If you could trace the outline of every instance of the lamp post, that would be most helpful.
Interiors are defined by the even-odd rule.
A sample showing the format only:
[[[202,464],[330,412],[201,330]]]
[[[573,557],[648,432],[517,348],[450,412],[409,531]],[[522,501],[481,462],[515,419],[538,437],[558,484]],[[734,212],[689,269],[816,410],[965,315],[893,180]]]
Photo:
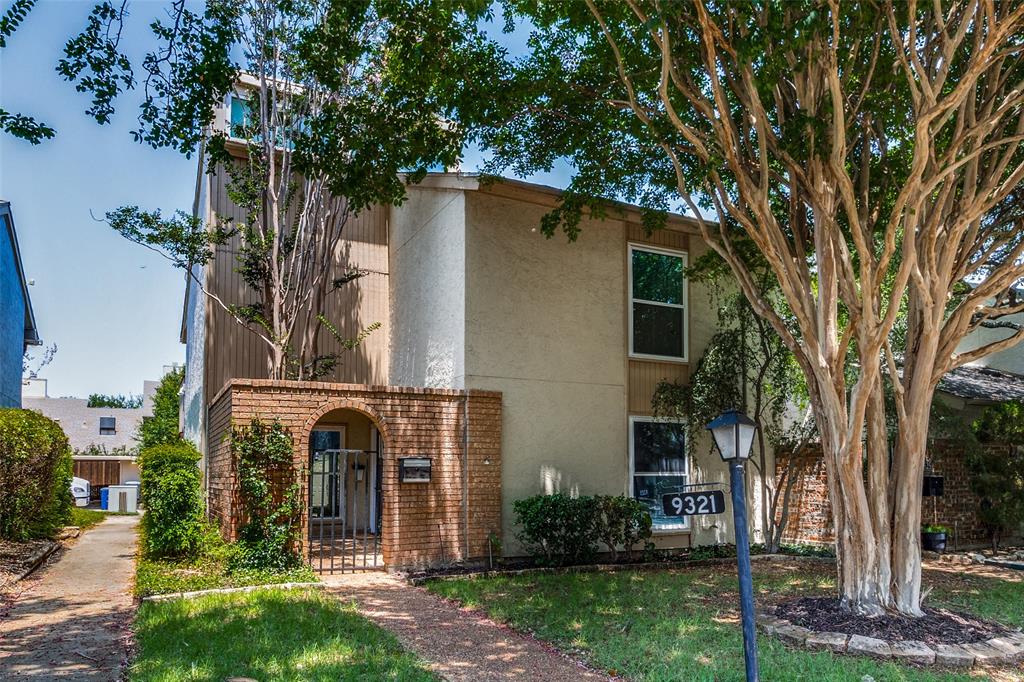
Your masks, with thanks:
[[[754,604],[747,522],[745,477],[744,473],[745,463],[749,457],[756,426],[751,419],[737,410],[728,410],[707,425],[707,429],[711,431],[722,460],[729,465],[737,554],[746,677],[747,682],[756,682],[759,678],[758,672]]]

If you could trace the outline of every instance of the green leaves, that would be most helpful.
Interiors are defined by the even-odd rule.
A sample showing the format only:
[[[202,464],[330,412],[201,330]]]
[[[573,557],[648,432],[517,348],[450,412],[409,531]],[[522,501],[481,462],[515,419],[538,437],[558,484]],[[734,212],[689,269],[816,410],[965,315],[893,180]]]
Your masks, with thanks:
[[[145,98],[140,108],[139,127],[132,135],[136,140],[156,148],[171,147],[189,157],[197,150],[207,127],[213,122],[216,109],[239,76],[239,67],[232,57],[232,51],[245,37],[241,16],[242,6],[238,3],[222,0],[207,0],[202,15],[189,10],[181,0],[173,2],[170,21],[155,21],[150,26],[159,47],[146,55],[143,61]]]
[[[28,116],[10,112],[0,108],[0,129],[14,136],[25,140],[35,145],[46,139],[52,139],[56,133],[54,129]]]
[[[7,10],[0,17],[0,48],[4,48],[8,39],[25,19],[35,4],[35,0],[15,0]]]
[[[18,540],[50,536],[68,521],[72,504],[70,489],[72,474],[72,458],[67,436],[56,422],[34,411],[10,408],[0,410],[0,538]]]
[[[44,140],[53,138],[57,132],[52,128],[37,121],[32,117],[0,108],[0,129],[14,136],[26,140],[35,146]],[[11,5],[0,17],[0,49],[7,47],[7,41],[24,21],[35,4],[35,0],[15,0]]]
[[[156,251],[168,259],[177,267],[186,269],[194,265],[204,265],[213,259],[216,246],[225,244],[234,233],[234,229],[217,226],[205,229],[201,219],[179,210],[169,218],[164,218],[159,210],[145,211],[136,206],[125,206],[106,213],[105,218],[112,228],[128,240]]]
[[[152,416],[142,421],[136,438],[140,441],[140,447],[144,449],[159,445],[173,445],[182,441],[179,430],[179,394],[184,380],[184,368],[170,370],[161,380],[153,396],[153,412]]]
[[[132,89],[135,83],[132,66],[128,58],[118,50],[126,11],[127,0],[123,0],[119,8],[106,1],[99,3],[93,8],[84,31],[68,40],[64,48],[64,57],[58,62],[57,71],[66,81],[75,82],[76,91],[83,93],[93,93],[92,105],[86,110],[86,114],[92,117],[100,124],[108,124],[114,111],[113,102],[122,91]]]
[[[267,423],[255,417],[248,426],[234,427],[231,433],[231,449],[235,459],[244,524],[240,530],[238,552],[231,558],[232,570],[240,568],[282,570],[298,566],[302,562],[296,551],[302,511],[300,476],[293,463],[294,453],[292,437],[288,429],[278,420]]]
[[[141,522],[143,551],[149,557],[172,557],[195,556],[201,551],[204,539],[202,477],[199,466],[200,454],[190,443],[180,440],[173,444],[161,444],[142,449],[138,461],[141,479],[140,500],[146,510]]]

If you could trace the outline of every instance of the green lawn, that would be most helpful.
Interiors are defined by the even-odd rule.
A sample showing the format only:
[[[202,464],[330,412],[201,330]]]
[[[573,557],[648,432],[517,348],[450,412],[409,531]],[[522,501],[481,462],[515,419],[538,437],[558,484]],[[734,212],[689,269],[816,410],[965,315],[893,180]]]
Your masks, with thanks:
[[[293,582],[318,582],[317,575],[306,565],[288,571],[250,570],[228,571],[227,562],[223,557],[215,556],[202,556],[198,559],[181,561],[169,560],[159,560],[142,557],[137,561],[135,588],[135,596],[141,596],[229,587],[238,587]]]
[[[68,525],[78,527],[83,531],[93,527],[103,521],[107,517],[107,512],[74,506],[71,510],[71,519]]]
[[[738,601],[735,572],[724,565],[678,570],[521,576],[432,582],[427,586],[435,593],[486,611],[491,617],[550,642],[601,669],[638,681],[686,680],[714,682],[743,679],[742,637],[738,622]],[[877,681],[955,681],[978,680],[966,674],[923,670],[865,659],[789,649],[777,641],[761,636],[758,640],[762,680],[862,681],[867,674]],[[1017,626],[1024,624],[1024,581],[1009,582],[991,578],[929,573],[925,580],[936,587],[928,603],[951,606]],[[789,595],[827,593],[835,588],[831,567],[796,564],[777,567],[755,562],[757,598],[763,604]],[[1001,680],[1019,680],[1011,670]]]
[[[355,607],[309,590],[266,589],[244,594],[210,595],[195,599],[142,603],[135,624],[138,653],[128,675],[132,682],[222,681],[231,676],[248,677],[264,682],[293,681],[377,680],[428,681],[438,680],[413,655],[404,651],[394,637],[356,613]]]

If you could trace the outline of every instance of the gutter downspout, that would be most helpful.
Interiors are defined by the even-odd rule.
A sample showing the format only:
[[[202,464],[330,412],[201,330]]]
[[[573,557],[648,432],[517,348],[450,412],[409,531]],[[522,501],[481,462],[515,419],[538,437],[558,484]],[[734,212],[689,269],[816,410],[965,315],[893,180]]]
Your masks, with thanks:
[[[468,407],[469,389],[463,389],[463,446],[462,499],[463,529],[464,550],[463,559],[464,561],[469,559],[470,551],[469,534],[468,530],[469,522],[468,499],[469,490],[468,475],[468,455],[470,442],[469,433],[469,411]]]

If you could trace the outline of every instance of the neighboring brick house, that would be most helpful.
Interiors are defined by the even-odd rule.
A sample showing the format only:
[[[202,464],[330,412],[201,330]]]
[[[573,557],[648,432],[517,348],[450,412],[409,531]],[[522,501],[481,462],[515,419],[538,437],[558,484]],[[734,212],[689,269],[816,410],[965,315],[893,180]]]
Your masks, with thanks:
[[[558,204],[559,190],[515,180],[484,185],[469,175],[435,173],[411,187],[402,206],[367,209],[346,226],[337,269],[360,268],[370,273],[333,294],[326,315],[348,337],[374,323],[382,324],[322,383],[252,381],[266,378],[266,349],[193,285],[186,291],[181,340],[187,344],[181,429],[203,451],[210,508],[228,536],[237,531],[236,480],[224,439],[230,427],[256,417],[283,419],[296,441],[296,464],[304,469],[307,518],[303,543],[319,560],[324,546],[376,555],[387,566],[483,558],[492,547],[483,541],[493,532],[506,554],[521,554],[512,521],[512,502],[536,493],[635,494],[647,502],[655,516],[656,544],[669,548],[732,540],[731,518],[724,514],[680,522],[661,515],[660,495],[688,484],[728,480],[726,469],[711,450],[682,442],[676,427],[652,419],[651,398],[659,380],[685,381],[716,328],[708,290],[685,282],[684,266],[707,250],[693,221],[670,215],[665,229],[646,234],[638,208],[623,205],[605,220],[585,219],[577,243],[542,236],[540,218]],[[248,300],[233,261],[237,244],[227,244],[206,268],[193,271],[207,289],[230,303]],[[200,217],[241,216],[225,195],[225,173],[199,171],[195,206]],[[433,458],[429,482],[400,482],[400,469],[412,457]],[[334,341],[325,333],[320,344],[329,351]],[[365,499],[357,494],[355,483],[368,488]],[[227,102],[222,112],[225,126],[232,109]]]
[[[21,384],[23,356],[28,346],[41,344],[37,329],[20,254],[11,205],[6,201],[0,201],[0,407],[21,407]]]
[[[922,522],[946,525],[952,532],[951,547],[987,545],[988,534],[977,514],[981,501],[971,490],[963,446],[949,440],[933,439],[928,446],[925,475],[942,478],[942,495],[925,495],[922,507]],[[787,542],[812,543],[834,543],[834,529],[827,488],[825,470],[820,448],[813,446],[803,450],[792,463],[795,476],[784,537]],[[976,418],[985,407],[1008,400],[1024,400],[1024,376],[995,368],[1001,363],[993,362],[989,366],[981,365],[964,366],[947,374],[938,385],[937,399],[960,413],[968,423]],[[777,480],[781,478],[792,457],[787,453],[779,452],[775,463]],[[1001,359],[1018,365],[1024,349],[1017,348],[1017,353],[1004,353]],[[1009,446],[989,445],[985,446],[1003,451]]]

